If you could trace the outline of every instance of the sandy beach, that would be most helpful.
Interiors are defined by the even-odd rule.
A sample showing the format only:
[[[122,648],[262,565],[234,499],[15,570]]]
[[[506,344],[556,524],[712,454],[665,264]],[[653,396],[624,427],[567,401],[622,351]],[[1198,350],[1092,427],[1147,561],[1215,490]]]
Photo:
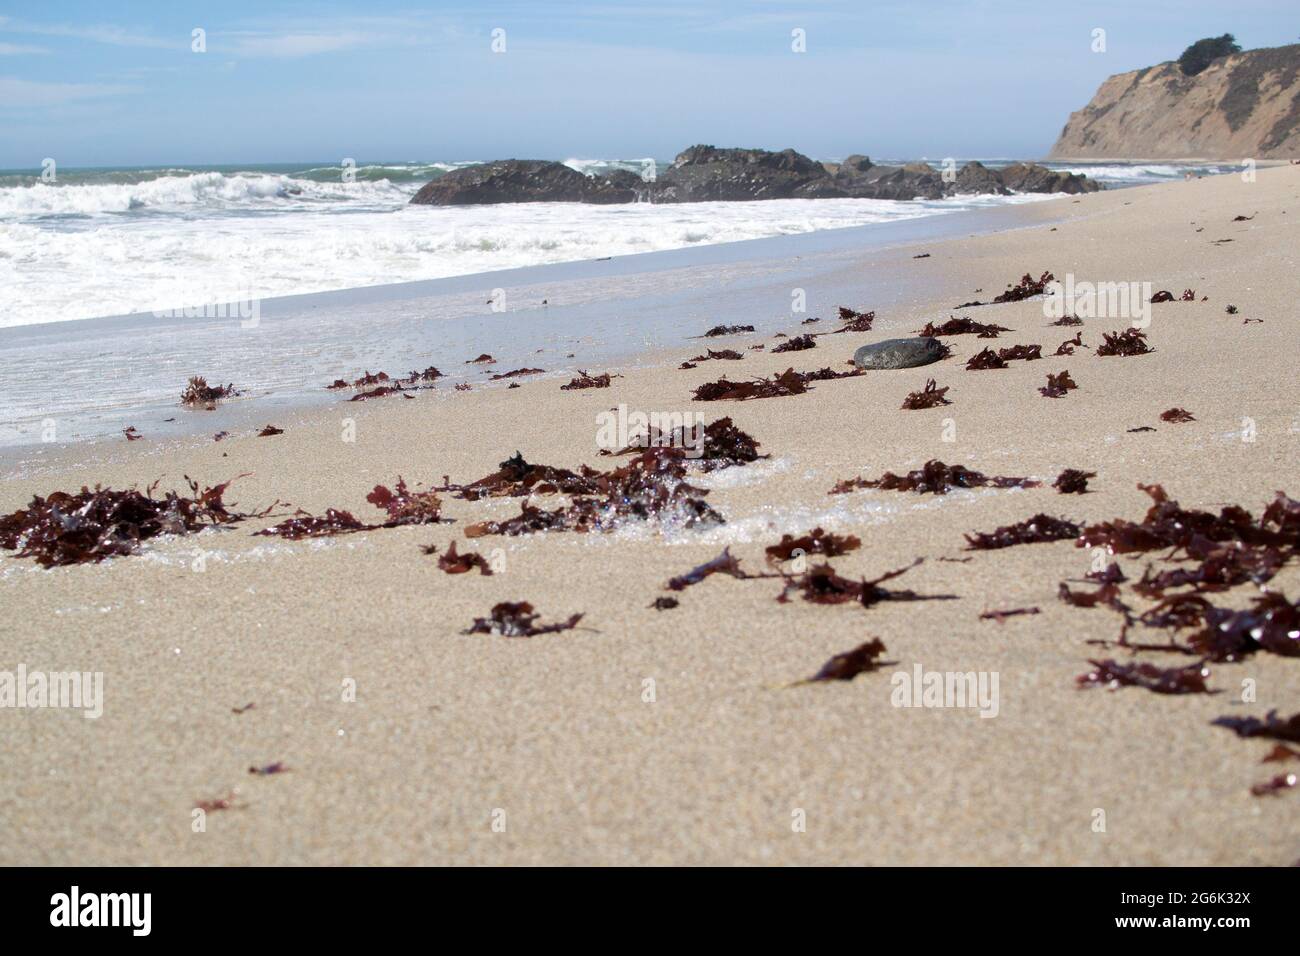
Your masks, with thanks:
[[[1019,229],[862,250],[801,281],[797,259],[733,297],[723,285],[695,329],[764,320],[754,335],[657,342],[633,364],[603,367],[568,342],[535,362],[616,374],[609,389],[561,390],[566,375],[495,384],[433,390],[300,411],[236,401],[244,425],[219,442],[203,436],[146,437],[70,445],[6,467],[0,513],[58,489],[232,483],[225,500],[251,512],[285,501],[277,515],[189,536],[152,539],[134,556],[51,570],[0,552],[0,669],[103,672],[103,714],[28,708],[2,712],[6,772],[0,779],[0,862],[11,864],[520,864],[1289,865],[1300,859],[1296,794],[1254,797],[1249,788],[1287,768],[1260,762],[1274,742],[1239,738],[1213,719],[1298,710],[1300,664],[1274,653],[1209,666],[1212,694],[1162,695],[1137,687],[1078,690],[1089,657],[1130,661],[1127,651],[1085,643],[1118,638],[1122,617],[1106,607],[1076,608],[1057,598],[1062,580],[1081,588],[1094,556],[1070,540],[970,552],[963,537],[1045,513],[1082,523],[1141,518],[1151,503],[1137,484],[1159,483],[1187,509],[1240,505],[1256,516],[1280,489],[1300,498],[1300,412],[1295,399],[1300,261],[1300,167],[1067,197],[1023,207]],[[518,451],[534,464],[612,469],[595,444],[600,413],[616,407],[732,417],[769,458],[692,479],[727,522],[701,531],[639,523],[610,533],[464,537],[468,524],[517,514],[521,499],[443,500],[445,522],[294,542],[251,534],[295,510],[343,509],[377,522],[366,496],[375,485],[470,483]],[[869,579],[925,559],[887,586],[950,599],[833,605],[777,601],[782,581],[714,576],[675,594],[664,583],[729,548],[748,572],[768,571],[764,548],[817,527],[862,538],[862,548],[830,560],[844,578]],[[1041,299],[958,310],[957,303],[990,299],[1023,273],[1140,283],[1197,297],[1152,306],[1148,355],[1099,358],[1092,350],[1127,320],[1089,317],[1078,328],[1051,327]],[[806,394],[742,402],[691,402],[703,382],[846,366],[858,346],[910,333],[955,314],[1008,327],[997,340],[948,336],[954,355],[934,365],[814,383]],[[1043,482],[1041,488],[957,490],[940,497],[877,489],[828,494],[838,480],[916,469],[930,459]],[[893,706],[890,675],[923,670],[998,674],[998,711]],[[837,328],[833,305],[790,315],[791,288],[832,286],[839,306],[878,312],[873,331],[817,336],[815,349],[774,355],[773,316],[789,336]],[[577,629],[525,638],[462,633],[500,601],[531,601],[546,623],[582,613]],[[885,642],[888,665],[853,680],[786,686],[874,636]],[[498,561],[496,574],[445,574],[422,548],[452,544]],[[964,362],[983,348],[1041,343],[1044,359],[970,372]],[[948,390],[949,406],[903,411],[899,405],[931,377]],[[1059,495],[1050,483],[1066,467],[1095,472],[1086,495]],[[1058,400],[1039,395],[1047,375],[1067,369],[1079,387]],[[678,365],[709,347],[743,350],[744,360]],[[1300,596],[1300,570],[1292,563],[1268,587]],[[1209,598],[1243,608],[1258,589],[1246,584]],[[1161,552],[1117,557],[1131,581]],[[196,803],[228,799],[195,832]],[[1133,660],[1183,666],[1188,657],[1146,652]],[[980,613],[1028,607],[1040,612],[993,621]],[[1196,420],[1170,424],[1159,416],[1177,406]],[[1051,356],[1078,331],[1086,348]],[[656,611],[651,602],[672,592],[680,606]],[[877,302],[865,290],[906,289]],[[286,773],[249,774],[278,761]],[[269,422],[285,433],[254,437]]]

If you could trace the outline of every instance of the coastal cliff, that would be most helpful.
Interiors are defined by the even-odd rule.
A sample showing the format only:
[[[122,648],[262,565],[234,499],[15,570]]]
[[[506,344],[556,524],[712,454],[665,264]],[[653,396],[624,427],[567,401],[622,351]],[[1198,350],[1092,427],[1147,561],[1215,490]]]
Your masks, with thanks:
[[[1103,83],[1087,106],[1071,115],[1048,159],[1213,159],[1240,162],[1244,159],[1284,159],[1300,156],[1300,44],[1237,53],[1216,59],[1200,72],[1189,77],[1175,61],[1113,76]]]

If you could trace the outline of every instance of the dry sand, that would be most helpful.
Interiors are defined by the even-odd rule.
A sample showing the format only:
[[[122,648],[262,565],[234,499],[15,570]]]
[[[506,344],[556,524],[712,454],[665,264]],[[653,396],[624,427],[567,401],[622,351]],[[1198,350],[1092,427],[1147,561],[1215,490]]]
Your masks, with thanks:
[[[728,524],[714,531],[477,538],[471,550],[503,549],[506,568],[492,577],[444,575],[419,546],[459,541],[467,522],[516,512],[518,502],[446,501],[451,523],[290,544],[248,534],[265,521],[147,545],[140,556],[48,572],[6,553],[0,560],[0,669],[103,671],[106,703],[98,721],[69,710],[3,710],[4,773],[0,778],[0,862],[12,864],[1292,864],[1300,855],[1299,795],[1253,798],[1248,788],[1279,770],[1259,762],[1269,746],[1210,725],[1216,716],[1298,709],[1300,663],[1269,654],[1211,668],[1216,695],[1160,696],[1142,689],[1077,691],[1073,680],[1120,626],[1113,611],[1070,608],[1056,598],[1058,582],[1086,574],[1092,557],[1070,541],[967,554],[962,535],[1046,512],[1083,520],[1141,517],[1149,503],[1136,483],[1160,482],[1187,507],[1263,506],[1279,488],[1300,496],[1300,409],[1295,405],[1300,168],[1279,168],[1245,184],[1237,175],[1052,201],[1026,210],[1030,221],[1066,220],[972,239],[871,252],[845,268],[933,276],[927,295],[879,317],[875,332],[819,337],[817,350],[674,368],[702,345],[691,341],[652,368],[628,369],[606,390],[560,391],[556,381],[349,404],[279,420],[281,437],[100,444],[71,449],[0,489],[0,510],[19,508],[32,494],[98,482],[117,487],[191,475],[208,485],[246,472],[227,497],[250,509],[280,498],[313,512],[334,506],[376,518],[363,496],[377,483],[474,480],[517,449],[533,462],[610,467],[595,451],[596,414],[613,406],[731,416],[772,458],[704,481]],[[954,358],[934,366],[822,383],[804,396],[741,403],[691,404],[691,388],[709,379],[842,365],[858,346],[947,318],[954,303],[995,295],[1009,279],[1046,270],[1090,281],[1150,281],[1177,294],[1189,286],[1209,300],[1154,306],[1149,356],[1100,359],[1089,350],[981,373],[962,364],[989,341],[957,336]],[[925,556],[896,586],[958,599],[870,607],[776,603],[779,581],[714,577],[684,592],[677,610],[649,610],[667,580],[729,546],[751,570],[763,569],[763,546],[816,525],[861,536],[864,547],[833,562],[842,575],[871,577]],[[828,496],[836,479],[916,468],[929,458],[1049,481],[1065,466],[1097,471],[1091,495],[1063,497],[1050,488],[921,496],[875,490]],[[891,707],[891,673],[924,669],[999,673],[1000,713]],[[524,640],[460,632],[505,600],[531,600],[548,621],[583,612],[582,629]],[[893,665],[851,681],[779,689],[871,636],[883,638]],[[1048,354],[1076,330],[1048,327],[1040,300],[968,311],[1014,329],[992,345],[1039,342]],[[951,389],[947,408],[902,412],[899,402],[931,376]],[[235,791],[236,808],[208,814],[205,832],[193,832],[193,804]],[[1069,369],[1080,388],[1055,401],[1036,390],[1059,369]],[[1125,321],[1088,318],[1081,330],[1089,347]],[[1043,613],[996,623],[980,612],[1029,605]],[[1174,405],[1190,409],[1196,422],[1165,425],[1158,415]],[[290,773],[251,777],[248,766],[284,760]],[[1300,575],[1292,566],[1273,583],[1295,597]],[[720,296],[718,322],[745,321]],[[355,418],[356,442],[341,441],[343,418]],[[1215,599],[1242,607],[1250,587]],[[789,308],[789,290],[776,290],[773,312]],[[1132,577],[1146,562],[1120,558]],[[1258,699],[1241,701],[1249,677]]]

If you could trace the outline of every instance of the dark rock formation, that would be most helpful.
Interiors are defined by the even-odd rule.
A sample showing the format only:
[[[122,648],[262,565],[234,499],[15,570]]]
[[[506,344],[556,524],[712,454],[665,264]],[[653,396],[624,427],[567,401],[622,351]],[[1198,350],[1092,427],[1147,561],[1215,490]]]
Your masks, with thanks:
[[[916,367],[933,363],[945,357],[947,350],[937,339],[930,337],[897,338],[862,346],[854,354],[853,361],[856,366],[863,369],[887,370]]]
[[[481,203],[554,201],[591,203],[737,201],[789,198],[937,199],[956,194],[1027,192],[1089,193],[1101,187],[1085,176],[1055,172],[1034,164],[1015,164],[999,171],[972,161],[951,177],[923,162],[897,166],[875,165],[867,156],[853,155],[840,164],[820,163],[790,149],[777,152],[754,149],[725,149],[701,145],[685,149],[656,181],[646,181],[636,174],[621,170],[602,177],[589,177],[559,163],[533,160],[506,160],[455,170],[427,183],[410,202],[417,204],[454,205]]]

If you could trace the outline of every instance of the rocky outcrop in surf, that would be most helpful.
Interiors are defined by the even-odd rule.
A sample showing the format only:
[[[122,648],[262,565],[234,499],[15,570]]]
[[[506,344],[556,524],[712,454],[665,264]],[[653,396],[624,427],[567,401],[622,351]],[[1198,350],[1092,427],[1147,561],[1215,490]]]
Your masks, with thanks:
[[[1246,159],[1281,159],[1300,156],[1300,44],[1236,53],[1214,59],[1190,76],[1177,61],[1112,76],[1103,83],[1087,106],[1071,115],[1049,157],[1067,159],[1208,159],[1239,163]]]
[[[411,199],[411,204],[454,205],[515,202],[582,202],[586,203],[744,201],[792,198],[936,199],[959,194],[1008,194],[1014,192],[1070,193],[1093,192],[1101,187],[1087,176],[1053,171],[1035,164],[1016,164],[997,171],[974,161],[957,170],[940,170],[922,162],[898,166],[874,164],[868,156],[854,155],[839,163],[820,163],[793,150],[733,149],[699,145],[685,149],[663,173],[650,179],[622,169],[603,176],[587,176],[560,163],[540,160],[504,160],[453,170],[428,183]]]

